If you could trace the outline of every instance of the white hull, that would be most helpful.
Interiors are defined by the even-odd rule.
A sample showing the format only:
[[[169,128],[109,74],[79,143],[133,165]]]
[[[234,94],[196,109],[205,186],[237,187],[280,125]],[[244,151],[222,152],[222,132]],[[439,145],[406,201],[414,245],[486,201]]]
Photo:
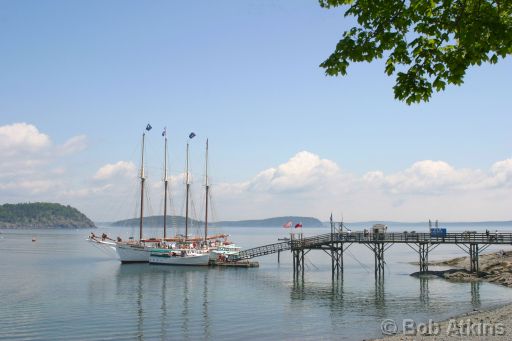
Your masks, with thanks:
[[[150,252],[151,254],[151,249],[143,246],[138,245],[120,244],[116,244],[116,250],[120,260],[123,263],[145,263],[149,262]]]
[[[177,256],[152,255],[150,255],[149,260],[150,264],[177,265],[198,266],[204,266],[208,265],[209,261],[209,254],[196,254],[192,255],[188,254],[184,256],[177,255]]]
[[[211,249],[210,254],[210,260],[219,260],[219,257],[228,257],[233,255],[237,255],[241,250],[241,248],[237,246],[231,245],[233,246],[221,246],[217,248]]]

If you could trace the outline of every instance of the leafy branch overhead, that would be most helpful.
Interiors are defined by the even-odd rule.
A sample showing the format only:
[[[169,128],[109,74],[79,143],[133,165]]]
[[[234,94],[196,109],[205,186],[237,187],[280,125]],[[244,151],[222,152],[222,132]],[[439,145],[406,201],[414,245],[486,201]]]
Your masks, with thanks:
[[[322,7],[326,8],[350,6],[344,15],[356,17],[358,25],[349,29],[338,43],[335,50],[320,66],[325,69],[326,74],[332,76],[345,75],[350,62],[370,62],[376,59],[386,58],[385,71],[389,76],[396,74],[396,83],[394,87],[394,97],[409,104],[429,100],[433,91],[444,90],[447,84],[462,85],[467,67],[484,63],[497,63],[499,57],[504,58],[512,53],[512,0],[325,0],[319,0]]]

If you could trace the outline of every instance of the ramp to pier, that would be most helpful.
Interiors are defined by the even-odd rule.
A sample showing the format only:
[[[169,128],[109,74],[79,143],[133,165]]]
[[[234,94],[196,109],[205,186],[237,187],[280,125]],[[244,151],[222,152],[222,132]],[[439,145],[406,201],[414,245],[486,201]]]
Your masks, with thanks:
[[[234,260],[249,259],[253,258],[290,250],[293,243],[299,244],[303,247],[311,247],[327,243],[331,241],[331,234],[323,234],[298,240],[294,240],[277,243],[256,247],[241,251],[238,255],[231,256],[230,258]]]
[[[266,245],[253,248],[241,251],[236,255],[229,257],[235,260],[249,259],[266,255],[276,253],[282,251],[290,250],[291,246],[290,240],[285,242],[283,242]]]

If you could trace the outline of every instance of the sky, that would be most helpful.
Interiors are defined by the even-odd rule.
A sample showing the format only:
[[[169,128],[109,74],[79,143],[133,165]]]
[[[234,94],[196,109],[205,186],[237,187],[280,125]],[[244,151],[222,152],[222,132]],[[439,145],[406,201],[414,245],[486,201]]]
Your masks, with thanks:
[[[171,183],[171,213],[183,214],[185,147],[190,131],[197,135],[190,143],[194,212],[199,218],[202,214],[205,141],[210,139],[209,174],[211,179],[214,220],[253,219],[287,215],[313,216],[326,221],[331,213],[347,221],[384,220],[407,221],[471,221],[512,219],[512,161],[510,76],[512,72],[510,57],[496,64],[470,68],[461,87],[450,86],[426,103],[409,106],[393,98],[394,77],[385,76],[383,61],[350,65],[347,77],[327,77],[318,65],[329,56],[343,32],[353,24],[353,19],[343,17],[343,9],[322,9],[316,1],[93,1],[0,1],[0,203],[47,201],[73,205],[96,221],[109,221],[137,216],[137,171],[140,166],[140,140],[147,122],[154,128],[146,136],[146,166],[149,202],[147,214],[162,214],[163,128],[167,127]]]

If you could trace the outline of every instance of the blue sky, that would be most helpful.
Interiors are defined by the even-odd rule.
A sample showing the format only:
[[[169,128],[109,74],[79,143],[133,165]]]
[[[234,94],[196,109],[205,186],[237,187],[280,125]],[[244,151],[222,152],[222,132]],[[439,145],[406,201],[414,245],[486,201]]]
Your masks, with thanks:
[[[0,127],[4,127],[4,158],[24,159],[26,163],[0,167],[0,197],[3,202],[45,200],[70,202],[96,219],[125,218],[125,210],[103,212],[102,202],[115,200],[114,189],[123,186],[122,177],[115,177],[117,182],[97,184],[97,173],[103,166],[124,161],[137,165],[139,136],[148,121],[155,128],[148,137],[148,175],[158,182],[161,150],[160,129],[168,127],[172,174],[178,178],[184,167],[184,144],[190,130],[198,134],[192,145],[192,169],[201,176],[204,139],[210,138],[213,180],[219,187],[218,211],[221,219],[255,218],[276,215],[299,214],[327,217],[331,210],[343,211],[348,220],[381,219],[409,220],[442,219],[512,219],[506,208],[510,206],[512,171],[505,167],[498,175],[492,165],[511,158],[510,78],[512,62],[504,59],[496,65],[471,68],[462,87],[452,87],[434,96],[429,103],[408,106],[393,99],[394,78],[385,76],[382,62],[352,65],[346,78],[328,78],[318,66],[330,53],[343,32],[352,22],[339,10],[322,10],[316,1],[202,1],[196,2],[150,1],[0,1]],[[51,141],[27,153],[11,154],[13,148],[25,149],[23,140],[6,151],[13,130],[16,123],[27,123]],[[435,172],[420,171],[422,179],[411,166],[426,160],[443,162],[453,168],[445,169],[443,164],[419,164]],[[274,168],[262,192],[255,191],[258,174]],[[379,183],[368,190],[365,176],[376,171],[384,174]],[[38,191],[31,191],[27,180],[52,183]],[[283,174],[291,178],[294,185],[275,185]],[[12,174],[12,167],[30,168],[28,175]],[[58,154],[65,143],[78,136],[66,153]],[[340,185],[338,176],[349,176],[351,185]],[[402,187],[414,181],[423,181],[422,186]],[[317,160],[327,160],[339,168],[334,172],[328,164]],[[326,184],[337,191],[320,192]]]

